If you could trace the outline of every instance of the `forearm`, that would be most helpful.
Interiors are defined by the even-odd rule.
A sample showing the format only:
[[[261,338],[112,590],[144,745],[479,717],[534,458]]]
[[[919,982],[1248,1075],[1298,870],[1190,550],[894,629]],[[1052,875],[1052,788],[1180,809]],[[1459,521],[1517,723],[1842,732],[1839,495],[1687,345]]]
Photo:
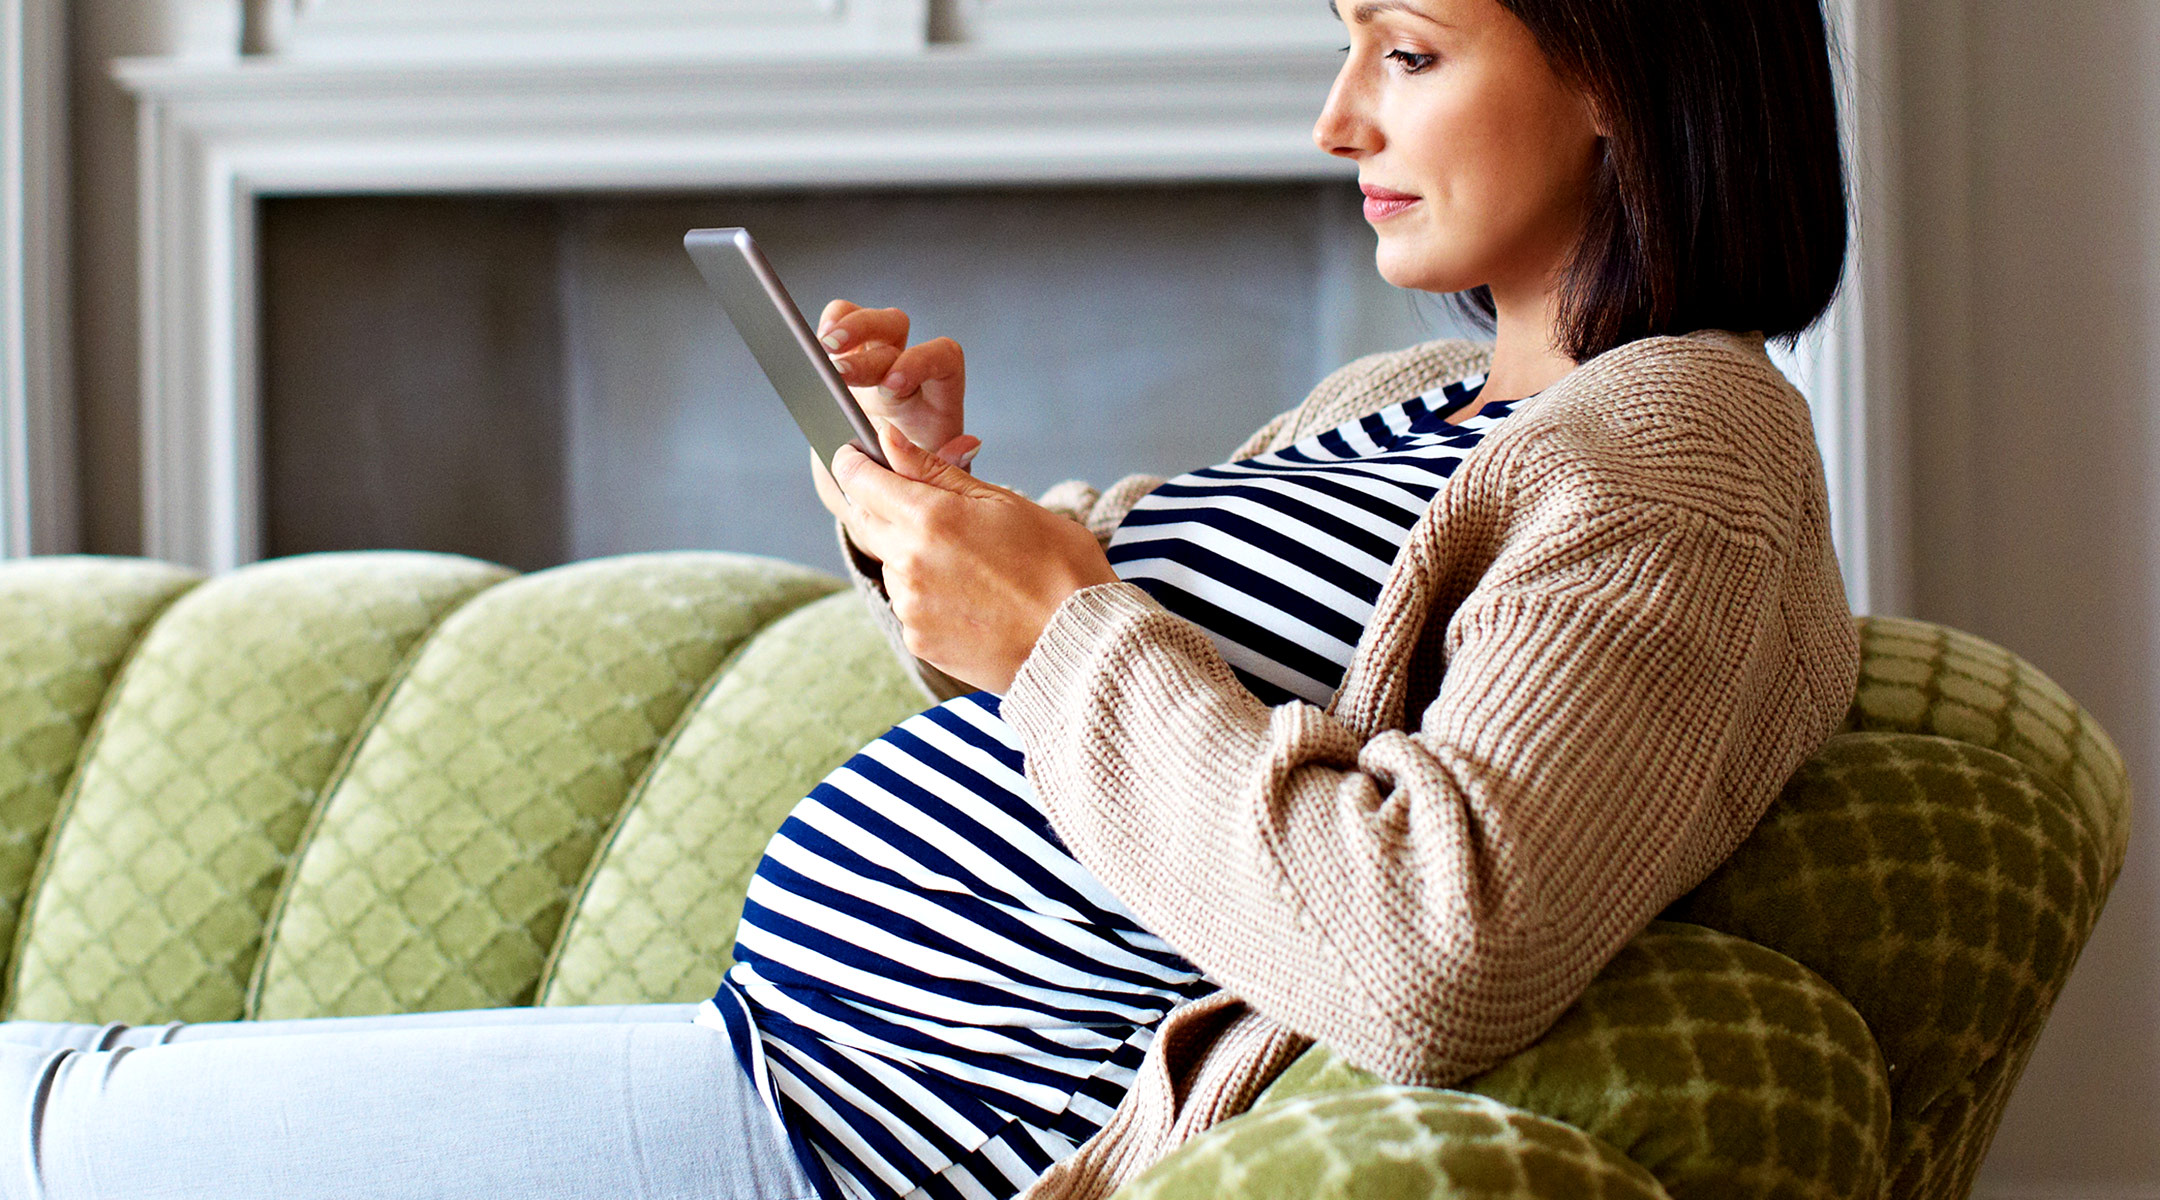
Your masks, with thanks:
[[[1205,637],[1126,586],[1089,589],[1061,609],[1016,681],[1003,710],[1027,747],[1030,773],[1065,844],[1157,933],[1256,1008],[1390,1079],[1438,1085],[1474,1072],[1536,1038],[1618,946],[1723,852],[1716,843],[1734,826],[1718,767],[1751,703],[1753,629],[1769,602],[1743,585],[1766,578],[1755,550],[1713,536],[1649,547],[1654,567],[1721,603],[1690,608],[1682,621],[1637,594],[1599,603],[1495,594],[1465,603],[1447,665],[1448,686],[1414,732],[1359,727],[1304,704],[1268,710],[1238,684]]]

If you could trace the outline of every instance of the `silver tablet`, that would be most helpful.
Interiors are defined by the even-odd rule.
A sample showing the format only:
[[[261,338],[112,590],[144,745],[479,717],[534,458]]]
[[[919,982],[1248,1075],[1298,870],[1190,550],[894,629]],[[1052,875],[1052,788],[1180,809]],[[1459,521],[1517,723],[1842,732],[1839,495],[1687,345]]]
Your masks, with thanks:
[[[875,428],[843,382],[822,344],[747,230],[739,228],[699,229],[687,233],[684,245],[755,358],[817,454],[829,466],[842,446],[854,443],[880,465],[887,465]]]

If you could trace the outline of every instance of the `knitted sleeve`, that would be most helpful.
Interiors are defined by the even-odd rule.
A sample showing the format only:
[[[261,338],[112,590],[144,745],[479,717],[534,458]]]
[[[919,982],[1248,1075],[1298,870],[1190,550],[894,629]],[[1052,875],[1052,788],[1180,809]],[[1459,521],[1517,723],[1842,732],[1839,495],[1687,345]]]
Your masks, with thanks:
[[[1232,458],[1248,457],[1287,445],[1301,426],[1320,419],[1331,425],[1357,412],[1374,410],[1407,397],[1440,378],[1452,379],[1489,364],[1490,347],[1466,341],[1445,340],[1362,358],[1331,373],[1297,407],[1274,417],[1245,441]],[[860,553],[840,526],[838,533],[847,574],[868,605],[875,623],[926,696],[939,703],[973,690],[908,652],[882,583],[880,564]],[[1165,481],[1157,477],[1134,474],[1101,491],[1081,481],[1070,481],[1053,486],[1037,502],[1086,526],[1106,546],[1132,507]]]
[[[1796,671],[1786,603],[1790,545],[1752,525],[1592,481],[1543,480],[1529,489],[1493,489],[1458,516],[1495,522],[1498,550],[1445,625],[1444,683],[1412,729],[1363,729],[1304,703],[1269,709],[1239,685],[1207,637],[1127,584],[1100,585],[1077,594],[1058,613],[1003,702],[1054,825],[1070,850],[1159,935],[1258,1011],[1394,1081],[1441,1086],[1491,1065],[1536,1039],[1632,935],[1736,847],[1797,761],[1831,732],[1846,703]],[[1449,565],[1435,557],[1411,577],[1445,587]],[[1443,554],[1415,540],[1406,553]]]

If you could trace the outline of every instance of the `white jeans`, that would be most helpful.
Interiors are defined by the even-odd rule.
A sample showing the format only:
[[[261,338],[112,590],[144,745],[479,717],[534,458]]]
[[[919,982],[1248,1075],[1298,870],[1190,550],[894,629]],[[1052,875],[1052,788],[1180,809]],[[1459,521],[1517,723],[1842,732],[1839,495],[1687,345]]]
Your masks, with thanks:
[[[692,1005],[524,1009],[298,1021],[143,1027],[0,1023],[0,1200],[150,1200],[213,1197],[223,1200],[503,1200],[806,1200],[813,1196],[778,1127],[747,1082],[727,1035],[692,1023]]]

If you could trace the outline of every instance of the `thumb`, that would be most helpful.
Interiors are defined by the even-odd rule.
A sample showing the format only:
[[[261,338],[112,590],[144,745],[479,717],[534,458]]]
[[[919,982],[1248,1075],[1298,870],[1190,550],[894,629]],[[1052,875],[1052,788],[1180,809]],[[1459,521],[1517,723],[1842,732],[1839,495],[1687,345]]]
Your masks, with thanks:
[[[955,438],[937,451],[937,457],[972,473],[971,465],[983,446],[982,439],[971,435],[962,435]]]
[[[963,496],[975,496],[985,491],[974,477],[958,466],[937,455],[916,446],[892,424],[885,424],[880,430],[880,442],[892,470],[905,478]]]

